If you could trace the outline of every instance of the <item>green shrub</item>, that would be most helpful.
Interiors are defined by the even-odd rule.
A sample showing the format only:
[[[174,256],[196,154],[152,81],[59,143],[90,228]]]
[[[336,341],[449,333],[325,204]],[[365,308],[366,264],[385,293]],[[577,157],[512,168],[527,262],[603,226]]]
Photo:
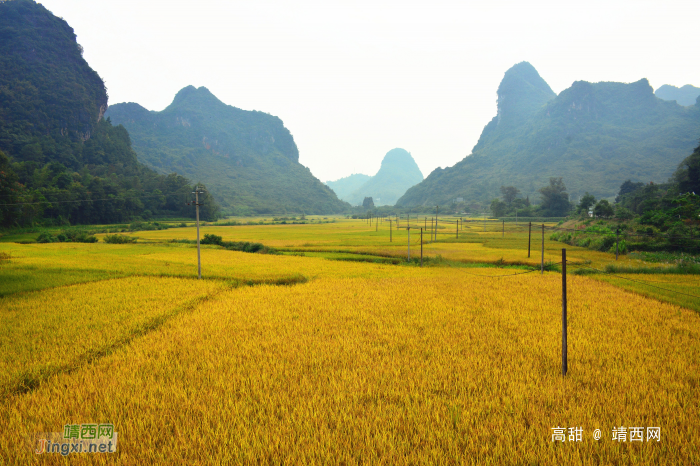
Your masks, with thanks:
[[[587,237],[585,237],[577,240],[576,245],[582,247],[589,247],[589,246],[591,243],[591,239]]]
[[[203,239],[201,240],[201,244],[206,244],[223,245],[223,241],[222,237],[217,235],[211,234],[205,234]]]
[[[113,234],[114,235],[106,235],[103,239],[104,242],[110,244],[122,244],[135,243],[138,239],[135,237],[129,237],[129,236]]]
[[[59,240],[48,232],[42,232],[36,239],[37,244],[38,243],[51,243],[56,242]]]

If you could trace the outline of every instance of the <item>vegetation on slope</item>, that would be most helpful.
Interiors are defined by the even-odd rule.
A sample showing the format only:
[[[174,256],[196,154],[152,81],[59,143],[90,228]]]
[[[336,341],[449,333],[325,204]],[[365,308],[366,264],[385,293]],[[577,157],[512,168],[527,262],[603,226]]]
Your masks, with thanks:
[[[123,124],[129,131],[135,148],[142,161],[162,173],[178,172],[197,180],[205,180],[224,212],[239,215],[293,212],[318,213],[330,213],[343,211],[350,206],[338,199],[333,191],[313,176],[309,169],[298,163],[298,150],[291,134],[279,118],[262,112],[241,110],[219,101],[207,88],[188,86],[179,91],[170,106],[159,112],[149,111],[135,103],[115,104],[106,113],[116,123]]]
[[[605,199],[597,201],[593,195],[584,196],[578,206],[575,217],[578,221],[567,226],[570,231],[563,231],[553,234],[552,239],[579,246],[605,251],[614,251],[618,233],[620,238],[618,251],[624,253],[631,251],[678,251],[694,253],[700,253],[700,146],[682,162],[671,180],[666,184],[644,183],[636,183],[629,180],[622,184],[615,203],[611,204]],[[588,217],[591,211],[595,218]]]
[[[30,225],[37,222],[53,224],[86,223],[112,223],[160,215],[192,216],[194,208],[185,208],[185,202],[192,189],[188,180],[175,174],[168,176],[159,175],[138,163],[126,130],[103,119],[108,97],[103,81],[82,57],[82,50],[72,29],[66,22],[31,0],[15,0],[0,3],[0,196],[0,226]],[[209,218],[216,218],[216,206],[207,199]]]
[[[362,174],[353,174],[346,177],[333,181],[327,181],[325,184],[331,188],[336,194],[338,198],[348,202],[352,202],[352,194],[372,178],[371,176]]]
[[[587,191],[599,198],[613,198],[622,182],[630,178],[635,181],[664,181],[673,174],[674,167],[694,148],[700,134],[700,103],[690,107],[684,107],[655,97],[646,79],[630,84],[604,82],[595,84],[579,81],[550,100],[545,101],[544,82],[533,81],[536,71],[528,64],[519,64],[507,72],[499,89],[498,114],[485,128],[471,155],[450,168],[434,170],[423,182],[409,190],[397,203],[402,206],[446,204],[461,196],[472,209],[484,209],[499,192],[500,186],[514,186],[531,198],[549,177],[563,177],[574,200]],[[525,68],[529,70],[528,79],[521,78]]]

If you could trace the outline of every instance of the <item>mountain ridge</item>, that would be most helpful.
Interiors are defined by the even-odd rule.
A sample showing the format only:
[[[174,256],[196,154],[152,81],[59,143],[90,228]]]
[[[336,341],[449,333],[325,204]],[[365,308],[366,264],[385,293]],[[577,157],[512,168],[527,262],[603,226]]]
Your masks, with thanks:
[[[396,148],[387,152],[383,158],[378,172],[373,176],[354,174],[335,181],[325,183],[337,192],[339,197],[355,206],[362,205],[364,197],[372,197],[375,205],[393,205],[405,193],[407,189],[423,180],[423,175],[410,153],[402,148]]]
[[[243,215],[291,212],[319,213],[324,214],[341,212],[350,206],[338,199],[333,191],[313,176],[308,168],[299,163],[299,153],[293,137],[280,118],[258,111],[248,111],[223,103],[205,87],[186,86],[175,95],[171,104],[162,111],[149,111],[134,103],[123,103],[110,106],[105,115],[111,120],[126,127],[130,132],[135,149],[145,163],[161,173],[178,172],[207,184],[212,194],[222,206],[225,213]]]
[[[178,176],[160,176],[139,162],[125,127],[114,126],[103,118],[109,100],[102,77],[83,59],[83,50],[69,24],[32,0],[14,0],[0,3],[0,191],[4,200],[0,208],[0,226],[10,226],[38,224],[115,223],[164,215],[191,216],[192,210],[183,205],[191,190],[188,179]],[[216,218],[216,208],[207,209],[207,218]]]
[[[421,183],[408,190],[396,204],[402,206],[445,204],[460,196],[474,209],[484,209],[491,199],[498,197],[500,185],[514,185],[532,200],[538,199],[537,189],[546,184],[549,177],[562,177],[574,198],[588,191],[600,198],[612,198],[625,179],[665,181],[695,146],[700,135],[700,105],[685,107],[656,98],[647,79],[628,84],[604,82],[596,83],[577,81],[558,95],[548,100],[525,119],[510,118],[511,124],[499,124],[499,116],[507,115],[509,110],[500,104],[508,102],[508,94],[502,100],[500,93],[498,114],[487,124],[472,153],[453,166],[434,171]],[[520,73],[511,73],[512,68],[504,75],[504,81]],[[533,98],[533,104],[526,107],[532,109],[537,102]],[[540,102],[547,96],[540,93]]]
[[[655,92],[656,96],[664,100],[671,101],[675,101],[679,104],[685,106],[691,106],[697,103],[697,102],[700,97],[700,88],[687,84],[680,88],[670,85],[661,85]]]

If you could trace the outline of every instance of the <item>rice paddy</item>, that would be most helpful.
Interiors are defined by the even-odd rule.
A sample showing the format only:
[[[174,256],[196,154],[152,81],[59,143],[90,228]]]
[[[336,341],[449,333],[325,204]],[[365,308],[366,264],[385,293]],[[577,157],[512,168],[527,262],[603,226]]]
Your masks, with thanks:
[[[204,226],[203,231],[231,241],[256,241],[280,250],[278,255],[247,254],[212,246],[202,247],[202,280],[196,280],[197,262],[194,245],[168,241],[194,238],[193,228],[133,233],[140,238],[135,244],[0,244],[0,318],[0,463],[13,464],[481,464],[699,464],[700,410],[698,399],[700,353],[699,278],[685,275],[568,275],[568,375],[561,376],[561,274],[557,271],[540,272],[539,237],[527,259],[527,229],[513,227],[505,232],[475,224],[423,246],[425,265],[406,261],[408,238],[405,230],[389,232],[384,223],[370,226],[359,220],[337,219],[336,223],[297,225]],[[115,453],[36,454],[38,432],[63,432],[65,424],[113,423],[119,442]],[[614,255],[566,246],[571,271],[578,264],[601,269],[615,261]],[[560,262],[562,244],[545,239],[545,262]],[[412,258],[420,254],[420,243],[411,244]],[[639,261],[625,256],[620,261],[632,267]],[[564,428],[565,441],[559,440],[557,428]]]

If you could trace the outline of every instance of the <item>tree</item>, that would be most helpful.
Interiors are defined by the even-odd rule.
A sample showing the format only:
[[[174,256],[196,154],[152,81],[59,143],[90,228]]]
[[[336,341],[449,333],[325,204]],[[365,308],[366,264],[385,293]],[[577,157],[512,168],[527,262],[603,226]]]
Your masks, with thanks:
[[[542,197],[542,202],[541,206],[544,215],[556,217],[567,215],[571,208],[571,204],[569,202],[569,196],[561,177],[550,177],[549,181],[549,185],[539,189],[538,191]]]
[[[618,197],[620,197],[626,194],[633,192],[637,189],[645,185],[641,182],[633,182],[629,179],[628,178],[620,187],[620,191],[619,189]]]
[[[220,207],[203,184],[199,184],[192,187],[193,192],[198,186],[203,193],[199,194],[200,212],[200,219],[204,221],[216,221],[220,215]],[[192,215],[196,214],[193,209]]]
[[[362,204],[365,209],[372,209],[376,206],[374,206],[373,198],[371,197],[365,197]]]
[[[4,152],[0,151],[0,226],[10,226],[14,223],[17,223],[19,219],[20,206],[12,205],[18,203],[21,194],[23,190],[23,186],[18,182],[18,178],[12,169],[9,159]]]
[[[698,146],[691,155],[682,161],[674,175],[675,180],[678,184],[678,188],[680,193],[691,192],[695,192],[696,194],[700,194],[700,146]]]
[[[509,207],[520,193],[518,189],[513,186],[500,186],[500,190],[502,194],[503,200]]]
[[[594,196],[586,192],[584,196],[581,199],[577,207],[577,213],[582,214],[587,214],[590,208],[596,204],[596,200]]]
[[[490,208],[494,217],[502,217],[505,215],[507,206],[506,203],[502,202],[500,199],[496,198],[491,203]]]
[[[606,199],[603,199],[598,202],[594,208],[594,215],[597,217],[608,218],[614,216],[614,210],[612,206]]]

